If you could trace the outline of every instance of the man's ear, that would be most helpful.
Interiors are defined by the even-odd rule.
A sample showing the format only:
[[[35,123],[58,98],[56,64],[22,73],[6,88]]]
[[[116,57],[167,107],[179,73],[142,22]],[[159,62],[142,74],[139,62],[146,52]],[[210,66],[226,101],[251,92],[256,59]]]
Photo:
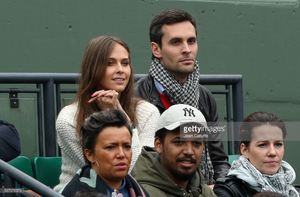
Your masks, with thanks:
[[[162,142],[161,141],[157,136],[154,141],[155,150],[159,153],[163,152],[162,151]]]
[[[161,53],[161,49],[159,45],[155,42],[151,42],[151,49],[153,56],[159,59],[162,57]]]

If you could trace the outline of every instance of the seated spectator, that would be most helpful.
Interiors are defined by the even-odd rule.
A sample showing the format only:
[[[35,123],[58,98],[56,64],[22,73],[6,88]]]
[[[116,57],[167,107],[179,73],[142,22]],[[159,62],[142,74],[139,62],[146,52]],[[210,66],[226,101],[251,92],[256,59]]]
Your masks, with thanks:
[[[68,183],[78,170],[85,165],[80,143],[80,130],[85,119],[94,112],[104,111],[110,109],[117,109],[123,111],[131,123],[133,128],[132,143],[132,161],[131,166],[132,168],[141,151],[142,146],[154,146],[154,135],[156,122],[160,114],[157,108],[150,103],[138,98],[134,94],[134,78],[132,62],[129,47],[122,39],[116,37],[103,35],[91,39],[87,45],[82,59],[79,86],[76,97],[73,103],[64,107],[59,113],[56,123],[57,141],[61,151],[62,159],[61,174],[59,178],[59,184],[53,189],[58,192]]]
[[[212,190],[204,182],[204,178],[201,172],[200,163],[204,145],[204,135],[198,135],[198,137],[191,137],[180,132],[194,128],[197,129],[206,128],[206,120],[202,113],[197,109],[191,106],[183,104],[177,104],[172,106],[162,113],[158,121],[154,143],[155,149],[148,147],[143,147],[142,152],[137,161],[131,173],[152,197],[161,197],[174,196],[178,197],[183,196],[198,197],[203,196],[208,197],[215,196]]]
[[[214,187],[214,191],[218,196],[227,197],[239,197],[252,196],[257,193],[266,191],[275,192],[287,197],[299,197],[299,194],[293,185],[292,185],[295,180],[296,176],[294,169],[287,162],[283,161],[284,149],[284,140],[286,136],[286,128],[284,122],[272,113],[264,112],[254,112],[244,119],[240,129],[240,151],[241,155],[238,160],[234,161],[228,175],[224,178],[218,180]]]
[[[0,159],[1,159],[7,162],[15,158],[19,155],[21,151],[20,144],[20,140],[18,132],[14,125],[11,124],[5,121],[0,120]]]
[[[118,110],[105,110],[107,111],[96,112],[89,116],[85,121],[81,129],[81,140],[84,157],[87,165],[81,168],[63,190],[62,193],[65,196],[72,196],[77,195],[76,193],[89,192],[93,193],[97,192],[108,196],[141,197],[148,196],[134,178],[127,174],[130,166],[132,155],[131,145],[132,143],[132,130],[124,113]]]

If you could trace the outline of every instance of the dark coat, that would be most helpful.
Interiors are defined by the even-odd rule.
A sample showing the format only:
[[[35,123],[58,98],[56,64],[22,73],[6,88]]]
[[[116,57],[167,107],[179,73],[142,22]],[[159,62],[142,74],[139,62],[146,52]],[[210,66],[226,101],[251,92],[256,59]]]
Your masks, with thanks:
[[[213,189],[215,193],[218,197],[252,197],[255,193],[256,195],[257,191],[253,189],[251,189],[247,183],[240,179],[234,176],[226,176],[225,178],[221,178],[217,180],[216,184],[214,185],[214,189]]]
[[[111,194],[108,190],[106,183],[104,182],[100,176],[95,176],[97,177],[90,176],[91,174],[91,167],[87,165],[83,167],[82,167],[80,171],[75,174],[75,175],[62,191],[62,195],[66,196],[67,197],[72,197],[77,195],[82,194],[81,196],[88,196],[91,194],[101,194],[104,196],[111,196]],[[147,192],[138,184],[134,178],[129,175],[125,176],[126,182],[126,187],[128,191],[130,197],[144,197],[149,196]]]
[[[208,187],[204,182],[200,170],[197,170],[190,180],[187,186],[187,189],[180,188],[169,176],[167,171],[165,169],[160,163],[159,154],[152,148],[144,146],[140,155],[131,173],[149,194],[152,197],[212,197],[216,197],[211,188]]]

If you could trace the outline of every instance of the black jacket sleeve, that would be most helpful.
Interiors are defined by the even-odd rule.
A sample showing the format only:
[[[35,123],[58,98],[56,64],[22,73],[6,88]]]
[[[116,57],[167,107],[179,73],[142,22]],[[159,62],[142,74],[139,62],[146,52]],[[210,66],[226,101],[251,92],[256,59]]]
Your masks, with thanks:
[[[247,183],[242,180],[237,178],[234,176],[227,176],[223,178],[220,178],[217,180],[213,190],[215,194],[219,197],[250,197],[257,193],[258,192],[254,190],[249,187]]]
[[[7,122],[0,120],[0,145],[1,143],[0,150],[0,159],[1,159],[7,162],[13,159],[19,155],[21,151],[20,144],[20,140],[19,135],[15,126]]]
[[[217,180],[218,178],[225,177],[227,174],[230,167],[230,163],[229,165],[228,160],[227,154],[224,151],[224,149],[223,144],[221,140],[221,136],[220,132],[212,132],[209,134],[208,143],[208,148],[210,155],[211,160],[214,168],[214,179]],[[199,102],[200,110],[204,115],[208,123],[208,126],[217,126],[218,124],[218,118],[217,107],[216,102],[213,96],[209,90],[203,86],[200,86],[200,95]]]

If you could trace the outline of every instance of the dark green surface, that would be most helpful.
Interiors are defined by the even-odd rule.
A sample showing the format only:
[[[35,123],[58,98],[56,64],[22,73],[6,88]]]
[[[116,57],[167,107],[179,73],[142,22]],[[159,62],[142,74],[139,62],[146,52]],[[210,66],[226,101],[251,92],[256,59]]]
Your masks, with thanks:
[[[32,166],[32,162],[31,161],[27,156],[22,155],[10,161],[9,160],[9,164],[13,166],[23,172],[32,177],[34,177]]]
[[[59,176],[61,172],[62,157],[34,157],[30,160],[28,156],[21,155],[14,159],[9,162],[11,165],[41,182],[46,185],[52,188],[55,186],[59,183]]]
[[[166,8],[179,8],[187,10],[196,17],[198,26],[200,51],[198,57],[201,73],[226,74],[243,74],[245,103],[245,115],[258,110],[274,112],[287,121],[299,121],[300,111],[299,105],[300,101],[300,78],[298,77],[300,60],[300,14],[299,1],[293,0],[272,1],[268,0],[228,0],[224,1],[200,0],[184,1],[158,0],[101,0],[82,1],[76,0],[54,1],[41,1],[33,0],[21,1],[1,0],[0,8],[0,72],[78,72],[83,50],[88,40],[92,37],[102,34],[111,34],[122,37],[131,47],[135,73],[147,73],[150,60],[150,54],[148,36],[148,27],[153,15]],[[24,152],[34,154],[36,142],[36,127],[34,122],[36,115],[32,112],[34,108],[31,98],[23,97],[19,109],[10,109],[7,95],[3,97],[0,93],[0,118],[8,120],[16,124],[21,133],[23,143],[22,147]],[[300,175],[300,160],[296,151],[300,143],[299,140],[286,144],[286,160],[292,164]],[[218,101],[220,114],[224,114],[223,101]],[[225,115],[221,115],[222,120]],[[296,180],[300,183],[300,179]]]
[[[28,175],[32,177],[34,177],[32,165],[31,158],[30,160],[27,156],[21,155],[10,161],[9,160],[9,164],[21,171]],[[16,186],[15,184],[16,188],[24,187],[17,182],[15,182]]]
[[[61,174],[61,170],[62,158],[60,157],[34,157],[33,160],[33,167],[35,178],[39,181],[52,188],[58,184],[59,182],[59,175]]]

